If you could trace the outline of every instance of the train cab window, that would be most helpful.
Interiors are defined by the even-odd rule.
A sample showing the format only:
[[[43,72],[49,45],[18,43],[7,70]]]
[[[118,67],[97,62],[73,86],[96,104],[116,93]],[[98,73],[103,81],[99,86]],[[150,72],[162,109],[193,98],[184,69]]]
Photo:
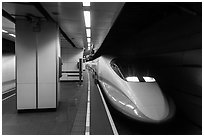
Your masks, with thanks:
[[[123,80],[128,81],[127,78],[137,77],[139,79],[134,81],[141,82],[153,81],[155,80],[150,77],[146,77],[149,76],[149,72],[143,64],[142,65],[137,61],[138,62],[134,61],[127,60],[117,58],[113,59],[110,63],[110,64],[112,68],[116,73],[119,77],[120,76]]]
[[[124,77],[119,68],[116,64],[112,63],[111,64],[112,69],[117,73],[115,74],[118,74],[123,80],[124,78]]]
[[[126,81],[128,80],[126,78],[130,76],[136,76],[135,72],[135,68],[131,65],[132,64],[125,61],[122,61],[118,59],[113,59],[110,64],[111,64],[112,69],[117,73],[115,74],[117,74],[123,79]]]

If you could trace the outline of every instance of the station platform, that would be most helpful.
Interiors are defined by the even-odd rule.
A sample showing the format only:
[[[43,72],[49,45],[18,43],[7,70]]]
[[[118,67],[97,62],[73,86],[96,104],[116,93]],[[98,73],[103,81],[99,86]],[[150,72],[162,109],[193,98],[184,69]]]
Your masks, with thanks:
[[[106,111],[99,92],[97,87],[94,83],[94,80],[90,71],[87,70],[83,72],[84,79],[82,83],[76,82],[60,82],[60,103],[59,107],[55,110],[36,111],[32,111],[24,112],[19,113],[16,108],[16,99],[15,88],[12,92],[13,97],[9,94],[7,97],[3,95],[2,108],[2,134],[5,135],[82,135],[86,134],[95,135],[112,135],[113,133]],[[89,94],[90,102],[88,100],[88,91],[90,91]],[[90,103],[89,109],[87,106],[88,102]],[[89,110],[89,114],[87,113],[88,108]]]

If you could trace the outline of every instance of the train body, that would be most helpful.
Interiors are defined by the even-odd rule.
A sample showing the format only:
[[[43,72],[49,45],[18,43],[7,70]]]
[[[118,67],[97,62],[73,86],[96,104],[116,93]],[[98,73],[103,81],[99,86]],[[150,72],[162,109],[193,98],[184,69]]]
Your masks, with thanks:
[[[94,67],[97,78],[108,100],[113,107],[130,118],[144,122],[157,123],[165,121],[172,117],[174,111],[174,107],[172,107],[172,102],[169,102],[162,92],[156,80],[145,73],[136,72],[138,71],[132,67],[128,67],[126,62],[122,63],[126,65],[122,66],[115,61],[113,57],[101,56],[94,61],[95,63]]]

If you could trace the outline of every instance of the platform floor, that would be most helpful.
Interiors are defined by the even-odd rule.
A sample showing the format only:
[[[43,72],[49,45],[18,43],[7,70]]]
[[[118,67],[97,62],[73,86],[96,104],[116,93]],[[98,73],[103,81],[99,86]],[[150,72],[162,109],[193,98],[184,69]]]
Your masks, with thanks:
[[[83,72],[84,78],[83,83],[82,81],[81,86],[79,82],[60,82],[60,104],[56,111],[44,111],[38,112],[34,111],[24,112],[19,113],[16,109],[16,95],[13,96],[5,100],[6,96],[2,96],[4,101],[2,101],[2,134],[5,135],[85,135],[86,125],[87,102],[88,86],[88,72],[87,70]],[[113,134],[101,99],[100,95],[96,86],[93,81],[91,74],[89,74],[90,85],[91,103],[90,109],[91,113],[90,121],[89,134],[98,135]],[[12,94],[15,94],[16,90],[12,90]]]
[[[3,95],[2,98],[2,134],[5,135],[83,135],[87,134],[94,135],[112,135],[116,133],[113,128],[113,123],[110,124],[110,118],[107,113],[100,91],[95,83],[93,74],[90,69],[83,72],[84,79],[82,83],[76,82],[60,82],[60,93],[61,95],[59,108],[55,111],[51,111],[31,112],[33,111],[18,113],[16,109],[16,99],[15,90]],[[109,104],[105,98],[106,102],[116,129],[118,134],[123,135],[202,135],[202,129],[194,125],[183,117],[179,112],[173,120],[165,124],[159,125],[152,125],[141,123],[137,121],[133,121],[129,119],[117,111]],[[88,100],[88,95],[90,95],[90,103]],[[90,112],[87,116],[88,109],[89,108]],[[90,104],[90,109],[89,107],[88,103]]]

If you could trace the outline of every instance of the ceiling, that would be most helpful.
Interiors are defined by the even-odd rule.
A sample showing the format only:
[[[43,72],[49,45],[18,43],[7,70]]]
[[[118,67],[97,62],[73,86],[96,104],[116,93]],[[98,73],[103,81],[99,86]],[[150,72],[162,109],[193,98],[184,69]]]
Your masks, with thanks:
[[[15,34],[15,24],[9,20],[4,17],[2,17],[2,29],[3,29],[7,31],[9,32],[7,33],[14,34]],[[2,33],[2,37],[9,40],[14,41],[15,41],[15,38],[5,33]]]
[[[61,29],[61,43],[65,45],[72,43],[71,45],[77,48],[83,48],[87,49],[87,45],[83,10],[91,10],[91,42],[94,46],[95,53],[93,58],[95,58],[103,54],[109,54],[117,56],[139,56],[154,55],[160,53],[181,51],[191,49],[199,49],[202,45],[202,3],[200,2],[128,2],[124,3],[112,2],[91,2],[91,6],[87,8],[82,6],[82,2],[46,2],[34,3],[18,2],[13,3],[3,2],[1,7],[14,18],[24,18],[29,15],[30,15],[46,19],[50,19],[58,24]],[[3,19],[3,28],[13,33],[15,32],[15,25],[4,18]],[[43,8],[44,12],[41,12]]]
[[[95,53],[93,59],[105,54],[109,54],[113,56],[130,57],[143,57],[149,56],[156,55],[169,52],[175,52],[187,50],[198,49],[202,48],[202,2],[138,2],[128,2],[124,4],[123,8],[102,44],[101,48]]]
[[[33,16],[41,18],[48,18],[47,16],[51,17],[53,21],[57,23],[65,35],[61,35],[61,41],[67,40],[67,37],[72,42],[74,47],[79,48],[87,48],[86,34],[85,29],[85,25],[84,21],[83,10],[87,9],[87,7],[83,7],[81,2],[42,2],[38,3],[28,2],[2,2],[2,9],[8,13],[14,18],[24,18],[27,16]],[[125,3],[111,2],[95,2],[91,4],[89,9],[91,12],[91,42],[96,50],[100,47],[119,13]],[[15,33],[15,24],[3,17],[2,28],[3,29],[13,33]],[[39,5],[43,8],[48,15],[43,13],[38,9]],[[5,33],[2,37],[6,37]]]

